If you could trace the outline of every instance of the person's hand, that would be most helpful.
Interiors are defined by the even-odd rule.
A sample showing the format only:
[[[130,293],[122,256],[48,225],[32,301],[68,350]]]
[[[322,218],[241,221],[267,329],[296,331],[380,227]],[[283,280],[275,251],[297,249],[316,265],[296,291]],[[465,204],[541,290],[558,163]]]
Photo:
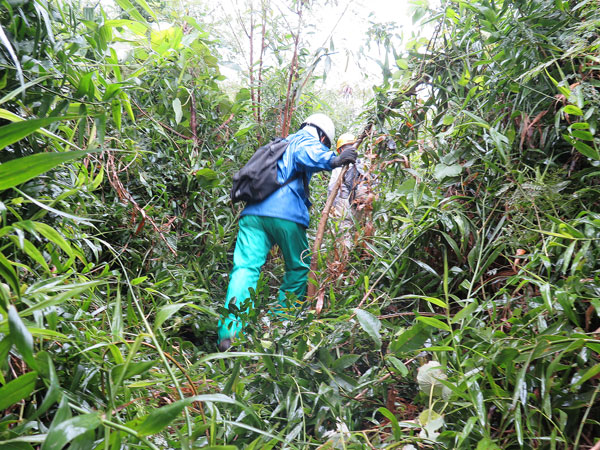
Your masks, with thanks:
[[[333,158],[330,162],[332,169],[355,162],[357,158],[357,150],[353,147],[344,149],[339,156]]]

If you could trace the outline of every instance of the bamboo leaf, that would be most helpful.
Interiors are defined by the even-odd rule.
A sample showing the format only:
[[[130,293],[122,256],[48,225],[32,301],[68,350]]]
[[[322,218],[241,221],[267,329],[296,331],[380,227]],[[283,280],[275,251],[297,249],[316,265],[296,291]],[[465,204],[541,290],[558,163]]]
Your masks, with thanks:
[[[0,150],[22,139],[43,127],[57,121],[64,120],[62,117],[50,117],[45,118],[26,120],[15,122],[0,127]]]
[[[53,421],[53,426],[49,431],[46,439],[40,450],[61,450],[65,445],[84,433],[95,430],[101,423],[99,413],[90,413],[73,417],[63,421],[55,425]]]
[[[438,319],[431,317],[420,316],[415,319],[427,325],[429,325],[442,330],[450,332],[451,330],[450,326],[447,324],[443,322]]]
[[[187,305],[186,303],[181,304],[172,304],[166,305],[160,308],[156,315],[154,325],[154,329],[156,330],[161,327],[163,323],[167,320],[174,314]]]
[[[149,415],[147,415],[139,425],[133,428],[140,434],[144,436],[158,433],[168,425],[181,413],[184,408],[194,402],[212,402],[232,404],[239,403],[224,394],[207,394],[205,395],[199,395],[180,400],[152,411]]]
[[[0,251],[0,274],[6,281],[13,291],[14,295],[20,296],[20,284],[16,273],[12,265],[9,260],[5,258],[3,254]]]
[[[33,392],[38,376],[37,372],[34,371],[28,372],[0,387],[0,411],[4,411],[11,406],[28,397]]]
[[[583,116],[583,111],[579,108],[573,105],[567,105],[561,110],[565,113],[571,115]]]
[[[17,186],[65,162],[79,158],[90,152],[84,151],[73,151],[71,152],[64,152],[40,153],[12,160],[0,165],[0,191]],[[23,122],[13,124],[19,126]]]
[[[33,356],[33,337],[21,319],[14,305],[10,305],[8,308],[8,319],[10,335],[13,342],[21,354],[25,362],[34,370],[37,366]]]
[[[175,113],[175,120],[178,125],[180,123],[183,116],[181,100],[180,102],[179,98],[175,98],[172,103],[173,108]]]
[[[116,0],[117,4],[133,19],[138,22],[147,23],[145,19],[141,14],[129,0]]]
[[[382,343],[380,333],[381,323],[377,317],[366,311],[358,308],[354,310],[361,326],[364,331],[372,338],[376,345],[377,349],[381,348]]]
[[[12,60],[21,86],[25,85],[22,68],[18,57],[11,43],[6,34],[2,25],[0,25],[0,41],[6,49]]]

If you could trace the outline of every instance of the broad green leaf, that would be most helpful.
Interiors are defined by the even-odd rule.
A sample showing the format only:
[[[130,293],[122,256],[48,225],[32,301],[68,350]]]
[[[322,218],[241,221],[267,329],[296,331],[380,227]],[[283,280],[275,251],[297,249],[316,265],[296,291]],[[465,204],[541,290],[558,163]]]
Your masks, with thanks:
[[[466,318],[471,316],[474,311],[476,310],[479,305],[478,301],[475,299],[471,299],[473,300],[469,303],[462,309],[459,312],[455,314],[451,321],[452,323],[456,323]]]
[[[37,365],[33,357],[33,337],[21,319],[14,305],[10,305],[8,308],[8,319],[10,335],[13,342],[21,354],[21,355],[30,368],[35,369]]]
[[[153,9],[149,6],[145,0],[135,0],[137,4],[143,8],[155,21],[159,21],[158,20],[157,16]]]
[[[429,333],[423,324],[417,322],[405,331],[390,344],[390,348],[394,353],[398,355],[420,349],[429,337]]]
[[[94,86],[92,78],[94,74],[94,71],[83,74],[80,79],[77,90],[74,95],[75,97],[80,98],[87,95],[89,100],[93,99]]]
[[[576,138],[585,140],[589,141],[593,141],[594,137],[592,133],[586,130],[582,130],[574,129],[571,132],[571,136]]]
[[[86,151],[71,151],[69,152],[58,152],[40,153],[12,160],[0,165],[0,191],[17,186],[65,162],[77,159],[90,153]],[[20,122],[10,125],[19,125],[25,122]]]
[[[129,15],[136,21],[142,23],[148,23],[145,19],[132,3],[128,0],[116,0],[117,4]]]
[[[59,120],[64,120],[64,117],[46,117],[48,118],[34,119],[10,123],[10,124],[0,127],[0,150],[22,139],[43,127]],[[4,176],[0,175],[0,187],[3,180]]]
[[[388,361],[400,374],[400,375],[404,377],[408,375],[409,372],[407,367],[406,366],[402,361],[395,357],[390,355],[386,355],[386,361]]]
[[[194,402],[216,402],[221,403],[236,404],[237,402],[226,395],[220,394],[207,394],[186,398],[154,410],[144,418],[142,422],[133,428],[141,435],[148,435],[158,433],[171,423],[182,411],[187,406]]]
[[[11,100],[23,92],[30,87],[35,85],[55,76],[54,74],[49,74],[51,75],[46,75],[42,76],[20,86],[19,88],[15,89],[2,97],[0,100],[0,104],[4,103]]]
[[[74,256],[74,252],[71,246],[55,229],[48,225],[44,223],[38,222],[33,222],[34,229],[41,234],[47,239],[51,242],[55,244],[65,252],[68,256]]]
[[[121,364],[114,366],[111,370],[111,375],[113,380],[125,380],[130,378],[141,374],[147,371],[156,365],[156,361],[145,361],[141,362],[132,362],[127,365]],[[125,372],[123,375],[123,371],[126,366]]]
[[[113,318],[111,322],[111,326],[113,337],[116,339],[122,339],[123,331],[123,314],[121,297],[121,293],[120,289],[117,289],[115,302],[113,310]]]
[[[595,365],[584,372],[580,379],[579,379],[573,384],[572,388],[575,388],[580,385],[587,381],[591,378],[599,374],[600,372],[600,364]]]
[[[389,420],[392,427],[393,434],[396,441],[400,441],[402,437],[402,431],[400,427],[397,419],[391,411],[383,407],[381,407],[376,410]]]
[[[446,323],[443,322],[438,319],[431,317],[420,316],[416,318],[416,319],[421,322],[439,329],[450,332],[451,330],[450,326]]]
[[[434,171],[434,176],[437,180],[441,181],[446,178],[451,177],[459,176],[462,172],[463,168],[460,164],[448,165],[440,163],[436,167]]]
[[[55,368],[50,354],[45,352],[41,352],[42,354],[41,359],[46,358],[46,360],[49,378],[49,387],[43,400],[42,403],[36,411],[33,417],[30,417],[29,420],[34,420],[46,412],[54,403],[58,402],[62,394]]]
[[[53,421],[53,426],[49,431],[46,439],[40,450],[60,450],[68,443],[77,437],[89,431],[95,430],[102,423],[98,412],[80,415],[73,417],[56,424]]]
[[[478,442],[476,450],[501,450],[501,448],[497,445],[491,439],[486,437]]]
[[[125,92],[121,91],[120,94],[122,105],[127,113],[128,116],[132,123],[135,123],[135,116],[133,112],[129,98]]]
[[[141,276],[143,277],[138,277],[130,281],[131,286],[133,286],[138,285],[142,283],[147,279],[148,279],[148,276]]]
[[[33,446],[27,442],[22,441],[18,441],[15,439],[20,439],[18,438],[14,439],[16,440],[8,441],[0,441],[0,448],[3,450],[34,450]]]
[[[38,376],[37,372],[34,371],[28,372],[0,387],[0,411],[3,411],[20,401],[28,397],[33,392]]]
[[[585,143],[580,141],[575,141],[574,143],[573,141],[573,146],[581,153],[585,156],[596,160],[600,160],[600,154],[596,149]]]
[[[379,319],[375,316],[368,312],[364,310],[358,308],[354,310],[361,326],[366,333],[372,338],[376,345],[377,349],[381,348],[382,343],[380,333],[381,323]]]
[[[13,295],[20,296],[20,285],[19,280],[17,274],[9,260],[5,258],[1,251],[0,253],[0,276],[5,280],[13,291]]]
[[[417,295],[405,295],[407,296],[402,296],[402,299],[411,299],[409,298],[421,299],[425,300],[428,302],[446,309],[448,308],[447,304],[443,301],[437,298],[433,297]]]
[[[16,70],[19,81],[22,86],[24,85],[24,80],[23,71],[20,62],[20,60],[15,51],[9,39],[4,30],[4,26],[0,25],[0,41],[10,56]]]
[[[121,128],[122,120],[121,122],[122,117],[122,113],[121,102],[117,99],[116,98],[112,100],[111,105],[112,117],[117,129],[120,130]]]
[[[349,354],[347,355],[343,355],[339,358],[335,360],[331,366],[332,371],[337,371],[345,369],[353,365],[360,359],[360,355],[355,355]]]
[[[174,314],[187,305],[186,303],[182,303],[178,304],[172,304],[166,305],[160,308],[156,315],[154,323],[154,328],[155,330],[161,327],[163,323],[167,320]]]
[[[583,111],[579,108],[573,105],[567,105],[561,110],[565,113],[571,115],[583,116]]]
[[[175,98],[172,103],[173,108],[175,113],[175,120],[178,125],[181,121],[182,117],[183,117],[182,106],[181,102],[179,98]]]

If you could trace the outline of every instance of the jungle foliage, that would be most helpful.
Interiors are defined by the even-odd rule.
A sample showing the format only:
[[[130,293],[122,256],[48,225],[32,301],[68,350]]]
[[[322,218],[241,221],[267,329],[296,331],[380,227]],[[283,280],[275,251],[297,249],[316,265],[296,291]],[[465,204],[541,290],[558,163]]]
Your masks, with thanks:
[[[240,14],[256,52],[245,69],[247,83],[232,98],[222,89],[219,63],[224,44],[204,14],[144,0],[117,0],[117,15],[96,6],[40,0],[9,0],[0,5],[0,412],[0,448],[22,449],[210,448],[215,449],[518,449],[596,449],[599,434],[600,314],[600,141],[596,132],[600,115],[600,13],[594,0],[443,1],[436,10],[416,2],[415,20],[436,26],[431,39],[415,38],[401,50],[394,48],[394,23],[373,27],[373,36],[389,55],[380,64],[384,78],[353,125],[315,95],[316,66],[327,59],[325,48],[310,54],[300,29],[312,2],[289,2],[295,22],[287,23],[288,33],[269,30],[271,22],[283,27],[279,13],[263,1]],[[339,129],[363,129],[361,152],[369,162],[376,197],[363,204],[349,250],[334,219],[320,252],[316,306],[292,312],[285,322],[264,313],[274,299],[283,267],[274,251],[254,295],[257,309],[243,315],[246,333],[229,352],[216,353],[216,328],[226,288],[239,211],[229,203],[230,178],[265,138],[296,127],[304,114],[321,109],[333,114]],[[313,231],[324,200],[328,175],[313,180]]]

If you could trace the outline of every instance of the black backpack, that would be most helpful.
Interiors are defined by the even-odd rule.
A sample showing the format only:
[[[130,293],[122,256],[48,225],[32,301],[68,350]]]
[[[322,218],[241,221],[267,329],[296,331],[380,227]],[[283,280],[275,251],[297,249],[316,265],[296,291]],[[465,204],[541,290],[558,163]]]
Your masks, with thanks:
[[[267,144],[258,148],[254,154],[250,159],[233,177],[233,184],[231,192],[231,199],[233,203],[240,201],[244,201],[250,203],[259,202],[263,200],[275,191],[300,177],[304,173],[298,172],[287,180],[282,184],[277,181],[277,161],[281,158],[290,143],[280,138],[276,138]],[[306,177],[304,177],[304,185],[306,194],[308,195],[308,185]]]

